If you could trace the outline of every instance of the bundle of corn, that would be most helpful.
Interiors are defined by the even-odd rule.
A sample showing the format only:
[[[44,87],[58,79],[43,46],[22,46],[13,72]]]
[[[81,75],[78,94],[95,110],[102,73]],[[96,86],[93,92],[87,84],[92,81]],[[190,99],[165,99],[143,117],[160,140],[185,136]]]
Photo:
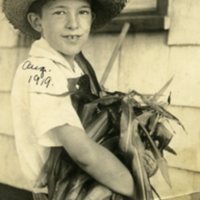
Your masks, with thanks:
[[[81,104],[81,108],[79,114],[86,131],[90,138],[112,151],[127,167],[131,172],[135,182],[136,192],[134,199],[141,200],[149,200],[153,199],[153,192],[157,193],[152,187],[149,178],[155,174],[159,168],[167,183],[171,186],[168,172],[167,163],[164,157],[163,151],[165,150],[175,154],[175,151],[168,146],[173,136],[172,132],[166,128],[165,123],[171,120],[175,121],[184,128],[178,119],[166,110],[163,105],[158,102],[159,98],[170,83],[172,78],[162,87],[162,89],[154,95],[150,96],[143,95],[135,91],[125,94],[120,92],[108,93],[101,98],[89,95],[87,84],[80,84],[79,89],[74,92],[72,96],[80,102],[84,99],[84,104]],[[63,148],[52,148],[49,159],[48,159],[38,180],[37,186],[48,186],[49,194],[49,200],[82,200],[86,199],[101,200],[122,200],[126,198],[111,191],[107,188],[98,183],[75,164]],[[81,81],[88,78],[85,75]],[[85,93],[88,95],[84,97]]]

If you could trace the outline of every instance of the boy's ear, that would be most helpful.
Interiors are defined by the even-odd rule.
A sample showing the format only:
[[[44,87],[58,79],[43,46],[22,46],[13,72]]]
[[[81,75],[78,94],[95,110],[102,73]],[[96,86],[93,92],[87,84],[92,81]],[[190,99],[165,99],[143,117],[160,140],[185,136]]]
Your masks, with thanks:
[[[31,12],[27,14],[27,19],[31,26],[34,30],[40,33],[42,32],[41,19],[39,15],[35,13]]]

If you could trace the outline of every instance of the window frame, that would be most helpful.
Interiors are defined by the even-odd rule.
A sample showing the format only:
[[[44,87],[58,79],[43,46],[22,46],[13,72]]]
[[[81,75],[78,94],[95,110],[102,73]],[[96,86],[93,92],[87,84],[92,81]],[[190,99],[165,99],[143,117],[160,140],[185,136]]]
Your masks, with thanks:
[[[115,18],[103,28],[97,32],[100,32],[98,33],[104,32],[111,33],[120,32],[122,27],[125,22],[129,22],[130,23],[130,27],[129,32],[137,32],[156,31],[163,31],[169,28],[165,26],[166,17],[168,13],[169,0],[157,0],[157,8],[153,11],[133,12],[129,12],[120,14],[119,16]]]

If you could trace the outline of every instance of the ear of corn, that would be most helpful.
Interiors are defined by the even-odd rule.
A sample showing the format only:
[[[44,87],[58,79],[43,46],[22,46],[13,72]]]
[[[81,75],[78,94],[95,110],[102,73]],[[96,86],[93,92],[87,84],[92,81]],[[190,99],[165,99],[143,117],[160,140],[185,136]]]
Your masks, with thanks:
[[[162,157],[161,153],[158,149],[150,135],[144,126],[140,123],[139,123],[143,130],[149,143],[153,154],[157,162],[158,166],[161,171],[162,174],[164,178],[168,184],[170,186],[171,186],[171,182],[169,177],[167,164],[166,160]],[[154,132],[154,130],[150,131],[153,132]],[[156,121],[155,124],[157,123]]]
[[[138,123],[135,119],[135,117],[132,108],[130,104],[124,103],[122,107],[121,125],[121,129],[120,146],[122,150],[123,151],[127,154],[128,152],[129,156],[129,162],[132,162],[132,172],[135,182],[136,194],[136,198],[134,199],[149,200],[154,199],[151,191],[151,187],[143,164],[142,157],[144,153],[144,148],[139,136],[138,131]]]
[[[169,112],[157,101],[172,81],[172,77],[155,95],[144,95],[134,91],[130,93],[126,94],[118,92],[114,93],[107,93],[107,96],[99,97],[85,94],[88,92],[88,84],[83,88],[79,88],[79,91],[75,91],[72,96],[74,95],[78,101],[81,101],[81,107],[76,103],[78,113],[88,135],[91,139],[107,148],[115,154],[131,171],[135,184],[136,189],[135,200],[152,200],[154,190],[151,186],[149,177],[154,175],[159,168],[166,182],[171,185],[168,171],[167,162],[163,156],[163,151],[168,151],[176,155],[176,152],[168,146],[174,134],[166,128],[161,119],[171,120],[175,121],[184,129],[183,125],[174,115]],[[86,200],[89,198],[99,200],[125,200],[126,198],[109,190],[84,173],[69,157],[63,148],[52,148],[50,155],[37,181],[37,185],[42,187],[47,185],[49,190],[49,200]]]

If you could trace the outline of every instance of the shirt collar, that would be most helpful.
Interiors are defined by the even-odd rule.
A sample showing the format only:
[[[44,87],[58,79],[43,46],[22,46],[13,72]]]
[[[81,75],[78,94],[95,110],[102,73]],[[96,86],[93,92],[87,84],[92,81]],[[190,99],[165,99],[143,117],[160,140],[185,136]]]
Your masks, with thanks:
[[[58,52],[52,48],[44,38],[40,38],[42,39],[37,40],[33,43],[29,53],[29,56],[44,58],[47,58],[55,62],[59,63],[63,65],[71,70],[73,70],[72,69],[69,64],[67,60]]]

